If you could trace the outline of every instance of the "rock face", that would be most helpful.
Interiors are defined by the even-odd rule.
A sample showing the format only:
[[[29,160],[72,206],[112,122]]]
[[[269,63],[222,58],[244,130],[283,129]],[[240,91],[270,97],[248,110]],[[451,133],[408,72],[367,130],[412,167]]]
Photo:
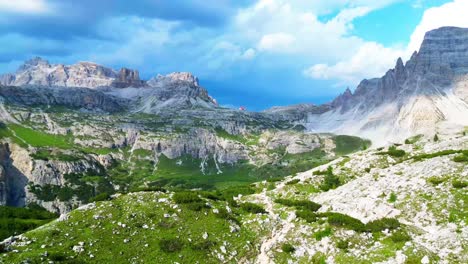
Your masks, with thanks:
[[[80,62],[74,65],[51,64],[42,58],[37,57],[27,61],[20,67],[15,74],[0,75],[0,84],[7,87],[0,87],[0,95],[8,101],[20,102],[26,105],[44,104],[53,105],[57,104],[74,107],[85,108],[89,110],[97,109],[111,112],[120,107],[136,112],[154,113],[173,112],[183,109],[198,108],[210,108],[217,107],[217,103],[199,83],[198,78],[188,72],[177,72],[166,75],[158,75],[147,82],[141,79],[137,70],[123,68],[118,72],[112,69],[90,62]],[[17,91],[11,87],[18,87]]]
[[[84,109],[95,111],[115,112],[125,110],[128,104],[128,100],[111,96],[95,90],[84,88],[78,88],[70,89],[62,87],[36,87],[32,86],[18,87],[9,86],[1,87],[0,85],[0,97],[5,103],[16,104],[26,106],[35,106],[39,105],[50,106],[66,106],[71,108]]]
[[[416,134],[433,135],[437,133],[445,133],[445,127],[462,127],[468,125],[468,91],[467,87],[468,73],[468,29],[449,27],[444,27],[427,33],[419,52],[415,52],[409,61],[404,64],[400,57],[397,61],[395,68],[388,71],[383,77],[362,81],[353,93],[348,89],[331,103],[331,109],[323,113],[316,113],[309,111],[306,117],[302,121],[309,131],[342,133],[368,137],[378,144],[401,140]]]

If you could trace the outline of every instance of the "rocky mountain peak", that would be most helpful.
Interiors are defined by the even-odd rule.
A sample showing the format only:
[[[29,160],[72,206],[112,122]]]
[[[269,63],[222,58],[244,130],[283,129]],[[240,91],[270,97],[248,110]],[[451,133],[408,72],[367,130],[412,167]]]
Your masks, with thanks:
[[[48,61],[40,57],[34,57],[24,62],[24,64],[19,67],[17,71],[18,72],[23,72],[35,67],[46,67],[44,68],[50,67],[50,65]]]
[[[199,86],[199,82],[198,78],[191,73],[187,72],[175,72],[167,75],[166,77],[172,80],[173,81],[183,81],[188,82],[196,86]]]

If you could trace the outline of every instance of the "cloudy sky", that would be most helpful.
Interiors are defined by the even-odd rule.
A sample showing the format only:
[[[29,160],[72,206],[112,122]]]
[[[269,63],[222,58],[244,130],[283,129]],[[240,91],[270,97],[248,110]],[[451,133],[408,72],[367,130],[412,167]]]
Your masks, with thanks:
[[[119,69],[124,66],[139,69],[142,77],[147,79],[159,73],[163,74],[175,71],[190,71],[199,77],[202,85],[222,104],[233,106],[243,105],[254,110],[260,110],[271,106],[306,102],[325,103],[349,86],[352,90],[363,78],[379,77],[389,68],[393,67],[397,58],[401,56],[405,60],[418,48],[426,31],[443,26],[455,26],[468,27],[468,0],[242,0],[79,0],[0,0],[0,72],[13,72],[25,60],[33,56],[41,56],[54,63],[72,64],[81,61],[92,61]]]

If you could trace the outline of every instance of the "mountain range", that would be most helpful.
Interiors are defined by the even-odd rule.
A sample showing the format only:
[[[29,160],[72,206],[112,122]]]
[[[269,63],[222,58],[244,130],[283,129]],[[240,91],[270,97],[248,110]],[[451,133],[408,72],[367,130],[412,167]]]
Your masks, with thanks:
[[[40,57],[26,61],[16,72],[0,76],[0,204],[34,211],[35,219],[20,218],[26,213],[9,213],[18,224],[9,224],[9,230],[2,238],[21,233],[49,221],[59,214],[61,218],[23,235],[10,237],[0,244],[0,262],[11,263],[55,261],[103,263],[115,258],[121,263],[150,261],[191,263],[204,257],[208,263],[412,263],[463,263],[468,260],[466,199],[468,103],[468,28],[443,27],[427,33],[419,50],[405,64],[401,58],[382,77],[362,81],[353,92],[349,89],[329,103],[321,105],[307,104],[274,107],[259,113],[221,107],[192,73],[178,72],[142,80],[137,70],[124,68],[116,70],[90,62],[82,62],[72,65],[52,64]],[[100,233],[102,242],[89,234]],[[144,255],[148,246],[154,253]]]

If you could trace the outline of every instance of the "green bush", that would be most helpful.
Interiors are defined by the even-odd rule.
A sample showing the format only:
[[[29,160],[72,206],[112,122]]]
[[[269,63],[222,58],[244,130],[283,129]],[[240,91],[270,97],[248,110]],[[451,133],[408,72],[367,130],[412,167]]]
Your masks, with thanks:
[[[325,237],[327,237],[331,235],[332,231],[333,230],[329,227],[327,227],[323,230],[319,231],[315,233],[314,234],[314,238],[318,241],[322,240]]]
[[[388,148],[387,154],[393,157],[401,157],[405,156],[406,152],[404,150],[400,150],[395,147],[396,146],[392,146]]]
[[[306,210],[299,210],[301,211],[296,211],[296,216],[305,220],[305,221],[309,223],[316,222],[317,218],[317,217],[316,213]]]
[[[159,245],[160,249],[164,252],[168,253],[172,253],[181,251],[183,247],[183,243],[180,239],[174,238],[170,238],[168,239],[164,239],[160,240]]]
[[[110,195],[108,193],[104,192],[105,193],[101,193],[96,196],[91,198],[90,201],[90,202],[105,201],[110,199]]]
[[[344,250],[347,250],[349,246],[349,241],[347,240],[341,240],[337,242],[337,248]]]
[[[434,185],[438,185],[442,183],[446,180],[446,178],[440,177],[433,177],[435,176],[428,178],[428,180],[427,181],[432,184]]]
[[[320,189],[324,190],[322,191],[327,191],[331,189],[335,189],[336,188],[342,184],[340,180],[337,176],[333,174],[332,167],[328,167],[327,172],[321,185],[320,184]]]
[[[50,253],[49,254],[49,259],[53,261],[61,262],[66,260],[66,255],[64,253],[60,252],[52,252]]]
[[[400,230],[395,232],[390,236],[390,238],[391,240],[396,243],[402,242],[406,242],[411,240],[411,238],[408,233],[402,230]]]
[[[435,134],[433,139],[435,142],[439,141],[439,139],[438,134]]]
[[[327,222],[331,225],[345,228],[360,232],[366,231],[366,227],[364,223],[361,222],[361,221],[350,216],[339,213],[331,212],[326,212],[328,213],[323,213],[318,216],[323,216],[327,217]]]
[[[462,154],[455,156],[453,159],[454,162],[468,162],[468,155]]]
[[[400,224],[398,220],[393,218],[384,218],[376,220],[370,222],[366,224],[366,230],[370,231],[371,232],[379,232],[387,229],[388,230],[392,230],[396,229],[400,227]]]
[[[306,209],[314,212],[320,209],[321,205],[311,201],[306,200],[302,200],[282,199],[276,199],[275,202],[283,205],[293,207]]]
[[[464,188],[468,186],[468,182],[459,180],[454,180],[453,182],[452,180],[452,185],[454,188],[458,188],[459,189]]]
[[[203,201],[199,198],[198,193],[194,192],[177,192],[173,195],[173,199],[177,204],[195,203]]]
[[[285,183],[287,185],[291,185],[299,183],[301,181],[298,179],[295,179],[291,180]]]
[[[264,208],[259,205],[252,203],[246,202],[248,203],[244,203],[240,204],[240,208],[249,213],[258,214],[263,214],[267,213]]]
[[[286,243],[284,244],[282,244],[281,248],[283,252],[288,253],[293,253],[295,250],[294,246],[290,245],[292,244]]]
[[[397,199],[397,195],[396,194],[392,192],[390,195],[389,200],[388,198],[388,202],[393,203],[395,203]]]

